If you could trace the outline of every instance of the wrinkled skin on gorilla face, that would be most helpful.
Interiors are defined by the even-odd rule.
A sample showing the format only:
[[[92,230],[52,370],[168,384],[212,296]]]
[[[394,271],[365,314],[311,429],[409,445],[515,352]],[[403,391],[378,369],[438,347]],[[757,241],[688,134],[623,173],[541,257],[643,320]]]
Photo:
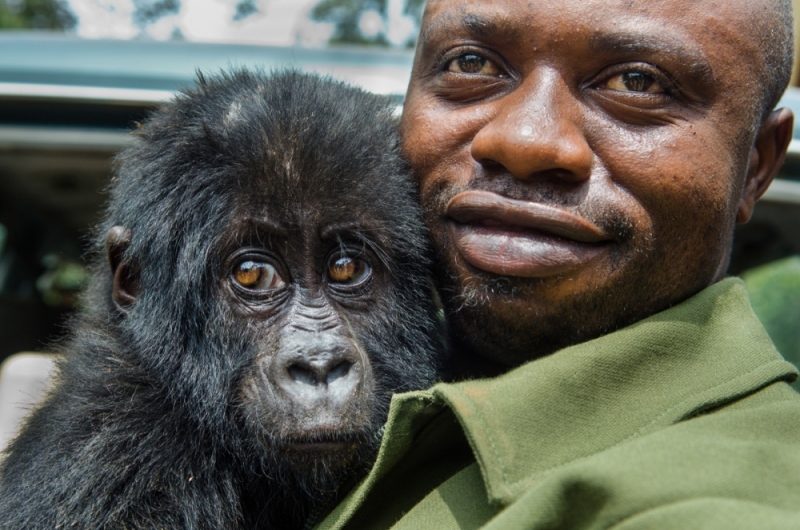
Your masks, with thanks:
[[[96,528],[289,528],[301,526],[313,510],[333,500],[342,485],[358,478],[374,460],[392,393],[426,387],[434,383],[444,349],[442,324],[431,297],[428,242],[412,185],[401,157],[392,106],[385,100],[335,82],[291,72],[268,76],[240,71],[205,80],[153,115],[140,130],[135,145],[120,156],[106,219],[98,232],[93,282],[65,345],[54,391],[29,420],[0,469],[0,526],[19,528],[87,527]]]

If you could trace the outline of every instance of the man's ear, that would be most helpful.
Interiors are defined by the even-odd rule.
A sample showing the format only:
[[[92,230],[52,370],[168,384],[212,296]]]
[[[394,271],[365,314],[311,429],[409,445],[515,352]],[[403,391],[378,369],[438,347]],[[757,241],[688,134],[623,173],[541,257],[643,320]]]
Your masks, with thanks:
[[[124,256],[131,242],[131,231],[121,226],[114,226],[109,231],[106,238],[106,252],[113,279],[112,288],[112,298],[119,309],[125,313],[135,303],[140,291],[138,272],[134,266],[124,260]]]
[[[766,118],[757,134],[744,187],[737,214],[737,223],[746,223],[751,217],[755,203],[768,188],[782,165],[790,142],[792,138],[794,117],[792,111],[786,108],[782,108],[774,111]]]

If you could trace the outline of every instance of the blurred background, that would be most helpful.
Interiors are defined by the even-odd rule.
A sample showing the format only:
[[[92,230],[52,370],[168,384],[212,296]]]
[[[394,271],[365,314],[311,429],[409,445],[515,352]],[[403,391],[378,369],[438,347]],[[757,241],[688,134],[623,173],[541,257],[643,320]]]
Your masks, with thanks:
[[[77,295],[88,280],[83,259],[91,226],[97,221],[104,199],[103,190],[111,174],[113,155],[129,141],[129,130],[157,104],[169,98],[176,89],[191,84],[198,69],[209,73],[231,65],[271,68],[289,66],[326,73],[394,98],[401,106],[407,83],[424,0],[0,0],[0,360],[19,351],[44,351],[60,334],[65,315],[76,307]],[[742,275],[750,289],[754,307],[781,352],[794,363],[800,361],[800,130],[796,128],[794,141],[781,175],[759,204],[752,222],[737,230],[730,273]],[[800,89],[791,88],[782,101],[800,115]],[[31,378],[42,371],[31,363]]]
[[[413,48],[425,0],[1,0],[0,5],[0,30],[41,30],[65,33],[86,39],[126,39],[231,43],[282,46],[322,47],[341,44],[409,48]]]

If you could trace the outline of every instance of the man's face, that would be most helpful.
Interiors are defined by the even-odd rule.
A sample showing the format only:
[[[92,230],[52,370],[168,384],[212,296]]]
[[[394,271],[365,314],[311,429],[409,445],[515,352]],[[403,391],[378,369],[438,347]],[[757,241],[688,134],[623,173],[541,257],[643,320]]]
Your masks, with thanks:
[[[503,0],[488,2],[429,0],[403,116],[404,148],[420,181],[423,207],[439,254],[444,301],[457,333],[480,354],[510,366],[624,326],[687,298],[724,275],[731,238],[752,161],[761,54],[747,31],[753,15],[746,2],[590,0]]]

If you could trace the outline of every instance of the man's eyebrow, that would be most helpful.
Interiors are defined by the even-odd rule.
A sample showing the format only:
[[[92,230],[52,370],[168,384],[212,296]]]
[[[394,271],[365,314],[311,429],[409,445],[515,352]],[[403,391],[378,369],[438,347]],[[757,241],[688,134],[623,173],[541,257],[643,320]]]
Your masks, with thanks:
[[[473,37],[483,40],[498,40],[519,42],[522,37],[519,27],[510,20],[504,17],[495,17],[489,18],[473,13],[467,14],[463,13],[451,13],[443,14],[422,27],[419,40],[422,45],[438,34],[449,34],[455,31],[464,30]]]
[[[713,79],[713,72],[702,51],[696,48],[686,45],[680,40],[636,33],[604,33],[593,36],[590,45],[593,52],[620,55],[664,57],[688,70],[689,75],[693,81],[710,83]]]

